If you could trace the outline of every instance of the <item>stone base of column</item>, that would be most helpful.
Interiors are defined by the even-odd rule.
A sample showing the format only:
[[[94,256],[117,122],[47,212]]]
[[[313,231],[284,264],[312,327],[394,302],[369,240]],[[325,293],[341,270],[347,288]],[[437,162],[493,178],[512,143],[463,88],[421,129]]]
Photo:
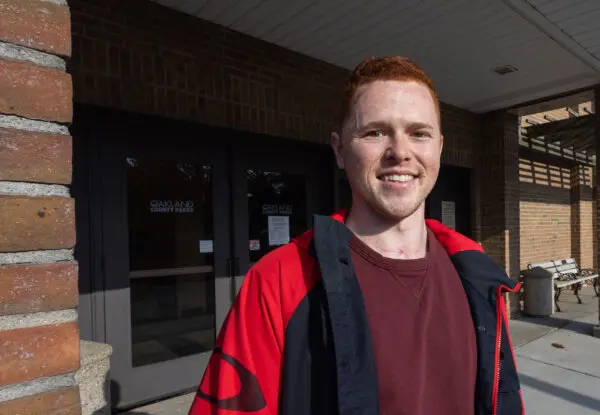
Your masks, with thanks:
[[[98,343],[82,340],[81,343],[81,367],[74,376],[79,386],[82,415],[111,415],[110,382],[109,372],[110,366],[110,357],[112,353],[112,348],[109,344]]]

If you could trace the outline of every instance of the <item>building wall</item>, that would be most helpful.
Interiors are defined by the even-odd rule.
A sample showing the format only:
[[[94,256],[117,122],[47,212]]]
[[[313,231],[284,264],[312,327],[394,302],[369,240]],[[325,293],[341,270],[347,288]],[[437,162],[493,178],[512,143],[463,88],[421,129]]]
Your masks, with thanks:
[[[522,145],[528,148],[521,151],[527,154],[520,160],[521,204],[521,234],[523,238],[521,266],[526,267],[528,263],[545,262],[551,259],[575,258],[583,268],[593,268],[596,262],[595,251],[596,238],[595,209],[593,198],[593,168],[588,154],[580,153],[575,156],[567,148],[562,149],[556,144],[545,145],[543,141],[522,139]],[[559,108],[520,117],[520,127],[527,127],[533,124],[544,124],[554,121],[587,115],[594,110],[594,101],[585,101],[566,108]]]
[[[327,143],[331,132],[338,128],[341,90],[347,71],[342,69],[146,1],[136,0],[115,3],[109,0],[72,0],[70,4],[72,16],[73,55],[69,69],[73,77],[74,97],[77,102],[116,108],[137,113],[150,114],[284,137]],[[487,118],[441,103],[442,130],[445,140],[442,163],[471,168],[473,176],[472,208],[474,236],[499,264],[506,267],[512,277],[517,276],[519,263],[518,168],[518,120],[511,118],[485,126]]]
[[[528,264],[544,262],[556,259],[571,257],[571,199],[570,195],[571,181],[571,172],[569,166],[552,164],[538,160],[520,158],[520,206],[521,226],[520,230],[521,242],[521,269],[525,269]]]
[[[572,205],[573,217],[572,219],[573,233],[578,232],[581,239],[572,241],[572,256],[578,259],[578,262],[582,268],[598,268],[595,262],[594,247],[594,241],[595,233],[593,223],[594,209],[595,207],[593,202],[589,200],[584,200],[579,204],[575,203]]]
[[[519,278],[520,270],[520,250],[519,179],[519,142],[518,117],[506,111],[496,111],[483,116],[483,137],[478,142],[479,151],[477,175],[479,198],[480,240],[485,250],[506,272],[509,277],[515,280]],[[507,311],[511,313],[517,310],[518,302],[515,295],[509,295],[507,299]]]
[[[68,7],[64,1],[0,0],[0,303],[0,414],[30,413],[80,414],[80,398],[73,374],[80,366],[79,333],[76,308],[78,299],[77,286],[78,265],[73,259],[72,249],[75,243],[74,202],[69,193],[71,178],[71,139],[68,126],[72,119],[72,88],[70,75],[65,72],[65,64],[71,51],[70,20]]]
[[[69,2],[72,16],[73,55],[69,68],[74,84],[74,97],[77,102],[106,106],[139,113],[152,114],[284,137],[327,143],[331,132],[337,128],[342,84],[348,71],[146,1],[74,0]],[[475,114],[442,104],[443,126],[446,140],[443,162],[471,168],[473,161],[473,142],[479,128]]]
[[[572,237],[572,256],[577,259],[581,267],[586,268],[597,268],[596,259],[594,254],[595,250],[595,204],[593,200],[593,189],[594,181],[593,168],[588,166],[577,166],[571,169],[571,215]]]
[[[520,204],[521,269],[525,269],[529,264],[574,257],[584,267],[592,267],[594,262],[593,237],[592,173],[591,168],[574,165],[572,161],[548,156],[539,152],[530,152],[525,156],[520,158],[519,178],[520,184]]]

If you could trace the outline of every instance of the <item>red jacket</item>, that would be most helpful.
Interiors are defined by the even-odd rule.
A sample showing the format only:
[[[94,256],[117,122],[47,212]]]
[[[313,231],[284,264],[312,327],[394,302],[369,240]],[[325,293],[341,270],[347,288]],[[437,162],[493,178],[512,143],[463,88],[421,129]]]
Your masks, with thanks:
[[[378,399],[374,358],[362,296],[350,261],[349,244],[352,234],[343,224],[344,216],[342,212],[329,217],[316,216],[314,229],[266,255],[250,270],[217,339],[216,345],[190,411],[190,415],[281,414],[378,414]],[[478,371],[474,404],[476,414],[512,415],[523,413],[520,387],[510,341],[502,291],[516,291],[519,287],[483,251],[480,245],[434,221],[427,221],[428,226],[447,250],[462,280],[472,312],[478,347]]]

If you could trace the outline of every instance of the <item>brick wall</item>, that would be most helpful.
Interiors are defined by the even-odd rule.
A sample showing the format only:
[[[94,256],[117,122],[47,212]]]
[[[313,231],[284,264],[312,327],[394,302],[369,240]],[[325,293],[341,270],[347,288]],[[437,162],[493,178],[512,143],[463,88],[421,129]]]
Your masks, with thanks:
[[[586,200],[572,205],[572,224],[573,228],[572,235],[572,255],[583,268],[597,268],[594,252],[594,240],[595,234],[593,225],[594,205],[592,201]]]
[[[323,62],[300,55],[150,2],[138,0],[117,3],[109,0],[70,1],[73,30],[73,55],[69,69],[73,76],[75,100],[145,114],[155,114],[171,118],[193,120],[207,124],[286,137],[326,142],[337,114],[342,81],[345,71]]]
[[[480,198],[480,240],[485,250],[500,266],[504,267],[508,275],[513,279],[518,279],[520,271],[520,242],[519,187],[519,162],[518,117],[504,111],[497,111],[484,115],[483,120],[483,131],[482,138],[479,142],[478,179],[478,190]],[[507,307],[509,314],[517,310],[518,302],[515,296],[510,296],[507,300]]]
[[[517,125],[517,118],[503,111],[486,114],[484,121],[484,134],[481,144],[479,161],[481,204],[481,240],[486,251],[500,264],[506,268],[508,274],[513,278],[518,278],[520,268],[519,231],[520,226],[519,203],[518,154],[519,150]]]
[[[528,264],[573,257],[584,267],[592,267],[594,262],[593,237],[592,172],[590,167],[575,165],[572,161],[538,152],[529,152],[520,159],[519,177],[520,185],[520,224],[521,246],[521,269],[525,269]]]
[[[540,158],[529,158],[520,158],[519,178],[520,182],[521,254],[521,269],[525,269],[529,263],[544,262],[555,259],[571,257],[571,199],[570,195],[571,181],[571,171],[569,163],[560,165],[560,161],[549,162]]]
[[[109,0],[71,0],[70,4],[72,16],[73,54],[69,67],[74,82],[74,97],[76,101],[146,114],[152,114],[241,130],[324,143],[329,141],[330,133],[337,128],[342,82],[348,71],[144,0],[113,1]],[[446,148],[443,157],[445,163],[468,167],[472,166],[473,142],[479,127],[475,114],[442,104],[443,127],[446,138]]]
[[[599,218],[600,212],[600,189],[597,188],[600,184],[600,160],[597,159],[600,154],[600,114],[597,113],[600,108],[600,86],[595,86],[594,91],[593,110],[595,114],[596,151],[596,165],[594,171],[591,173],[594,175],[593,188],[593,196],[592,209],[594,213],[592,222],[595,234],[593,243],[594,249],[594,263],[597,268],[600,264],[600,252],[598,249],[600,246],[600,229],[597,228],[600,224]],[[598,298],[598,321],[593,333],[595,337],[600,337],[600,298]]]
[[[80,414],[79,394],[72,374],[79,366],[79,333],[75,308],[77,304],[77,264],[73,261],[72,248],[75,242],[73,200],[68,196],[71,177],[71,140],[67,126],[72,116],[72,93],[71,78],[65,71],[65,60],[71,54],[69,9],[64,1],[14,0],[0,0],[0,213],[0,336],[0,413],[49,413]]]
[[[595,268],[594,241],[595,232],[594,230],[593,175],[593,171],[591,167],[577,165],[571,169],[571,217],[572,255],[583,268]]]
[[[475,158],[477,151],[475,144],[481,139],[481,116],[443,103],[441,107],[442,129],[445,138],[444,145],[444,149],[442,155],[442,163],[463,167],[476,167]]]

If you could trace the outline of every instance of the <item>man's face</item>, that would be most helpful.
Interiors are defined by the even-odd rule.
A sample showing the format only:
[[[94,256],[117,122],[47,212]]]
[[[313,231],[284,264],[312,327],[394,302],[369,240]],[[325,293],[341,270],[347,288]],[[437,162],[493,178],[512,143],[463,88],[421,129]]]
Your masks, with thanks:
[[[362,86],[356,91],[354,103],[340,135],[333,133],[332,142],[339,168],[345,169],[353,194],[353,205],[360,204],[386,220],[399,221],[424,208],[424,201],[433,188],[438,176],[443,139],[441,134],[439,118],[433,98],[428,88],[418,82],[376,81]]]

